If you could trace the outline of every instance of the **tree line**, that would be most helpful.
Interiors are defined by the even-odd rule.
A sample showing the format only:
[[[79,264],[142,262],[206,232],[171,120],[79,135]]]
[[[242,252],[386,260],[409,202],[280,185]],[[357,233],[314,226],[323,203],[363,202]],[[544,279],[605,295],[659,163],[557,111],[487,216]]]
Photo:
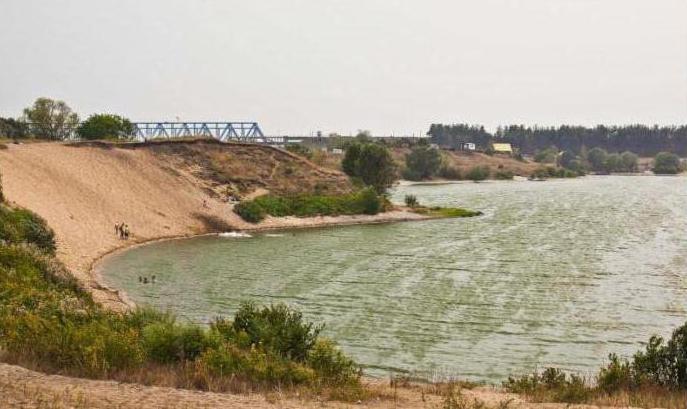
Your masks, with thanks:
[[[661,152],[670,152],[687,157],[687,126],[648,126],[644,125],[610,126],[599,125],[595,127],[571,126],[548,127],[513,125],[498,128],[494,134],[488,132],[482,126],[462,124],[432,124],[428,132],[432,142],[441,146],[456,147],[461,143],[474,143],[481,149],[487,150],[492,142],[501,142],[510,143],[519,149],[521,153],[532,155],[539,151],[553,147],[563,151],[570,151],[578,155],[585,149],[601,148],[611,153],[633,152],[643,157],[654,156]]]
[[[134,127],[130,120],[118,115],[103,113],[90,115],[85,121],[80,122],[79,115],[64,101],[42,97],[35,100],[33,104],[23,110],[23,116],[16,118],[6,118],[0,117],[0,137],[12,139],[26,139],[31,138],[57,141],[68,139],[74,135],[81,139],[91,140],[100,139],[127,139],[133,135]]]

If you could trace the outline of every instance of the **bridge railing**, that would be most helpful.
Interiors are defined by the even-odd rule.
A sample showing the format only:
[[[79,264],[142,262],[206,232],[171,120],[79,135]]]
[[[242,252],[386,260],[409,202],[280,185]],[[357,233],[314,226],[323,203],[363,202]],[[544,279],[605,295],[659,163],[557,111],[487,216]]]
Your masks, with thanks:
[[[222,141],[236,141],[266,143],[268,142],[257,122],[133,122],[135,139],[144,140],[166,138],[201,137],[212,137]]]

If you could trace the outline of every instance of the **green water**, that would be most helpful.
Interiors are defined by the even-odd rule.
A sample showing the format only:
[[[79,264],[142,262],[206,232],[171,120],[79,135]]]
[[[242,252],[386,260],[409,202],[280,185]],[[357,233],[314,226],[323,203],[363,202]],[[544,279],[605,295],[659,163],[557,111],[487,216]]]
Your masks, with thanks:
[[[108,259],[103,266],[105,279],[112,285],[124,289],[135,302],[169,309],[193,321],[207,322],[217,315],[231,315],[241,300],[252,300],[262,303],[285,302],[299,307],[309,320],[326,323],[326,335],[338,341],[346,351],[365,365],[368,374],[381,376],[394,371],[409,370],[430,378],[448,375],[497,383],[510,375],[550,365],[591,374],[611,351],[628,355],[652,334],[668,335],[673,328],[687,320],[687,178],[653,177],[588,177],[583,179],[540,182],[500,182],[404,187],[395,190],[393,199],[402,203],[404,195],[412,192],[424,204],[460,206],[484,211],[483,217],[369,226],[354,226],[256,235],[249,238],[208,237],[160,243],[131,250]],[[138,276],[158,276],[155,285],[138,283]]]

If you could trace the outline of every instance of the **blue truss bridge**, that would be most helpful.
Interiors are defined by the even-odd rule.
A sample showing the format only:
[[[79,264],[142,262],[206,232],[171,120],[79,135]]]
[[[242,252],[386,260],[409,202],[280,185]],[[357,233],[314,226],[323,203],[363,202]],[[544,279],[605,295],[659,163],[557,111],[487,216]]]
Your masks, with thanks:
[[[263,133],[257,122],[133,122],[134,130],[133,135],[136,139],[146,141],[152,139],[166,139],[192,137],[212,137],[222,141],[233,141],[257,143],[270,143]]]

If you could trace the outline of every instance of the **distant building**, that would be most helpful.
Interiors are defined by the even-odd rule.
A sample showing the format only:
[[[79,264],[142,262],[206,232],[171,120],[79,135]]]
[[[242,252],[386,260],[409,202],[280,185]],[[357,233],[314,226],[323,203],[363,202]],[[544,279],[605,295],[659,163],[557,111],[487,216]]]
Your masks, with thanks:
[[[494,152],[496,153],[509,154],[509,155],[513,153],[513,151],[512,147],[510,143],[493,143],[492,146]]]
[[[471,151],[475,151],[476,149],[476,144],[474,143],[462,143],[462,150]]]

